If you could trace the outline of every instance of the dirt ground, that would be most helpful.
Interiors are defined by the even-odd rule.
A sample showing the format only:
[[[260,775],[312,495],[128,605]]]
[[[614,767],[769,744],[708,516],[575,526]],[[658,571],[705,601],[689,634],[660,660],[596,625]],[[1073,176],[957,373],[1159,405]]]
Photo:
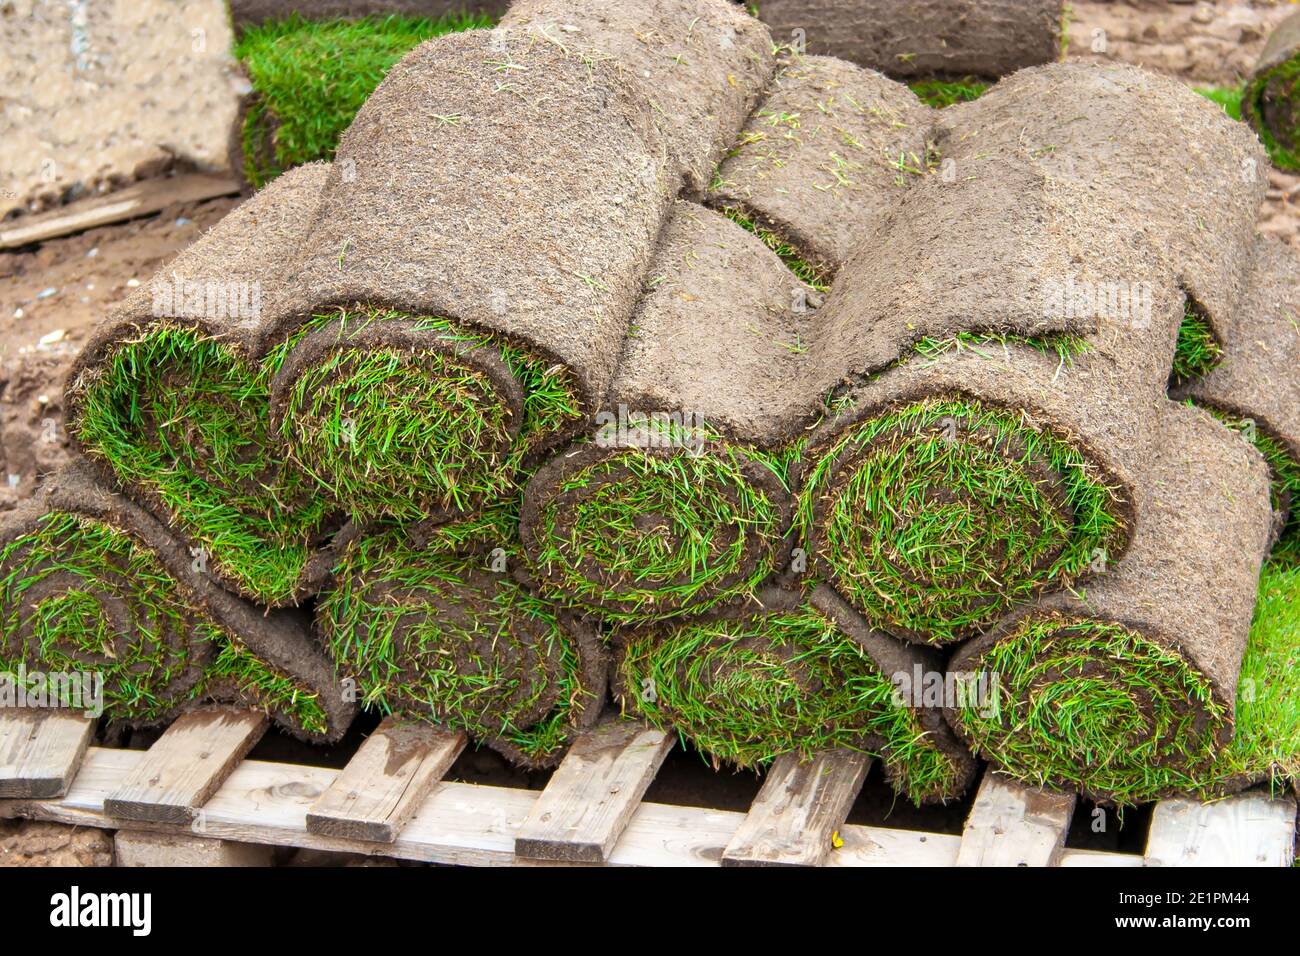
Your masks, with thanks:
[[[1242,82],[1252,69],[1272,28],[1297,8],[1285,0],[1181,0],[1069,0],[1071,10],[1067,56],[1100,62],[1115,60],[1136,64],[1199,84],[1228,86]]]
[[[220,199],[198,204],[177,205],[155,216],[47,242],[34,249],[0,253],[0,511],[33,494],[40,476],[58,467],[68,456],[67,437],[62,418],[62,380],[93,325],[138,284],[143,283],[235,206],[235,199]]]
[[[93,324],[137,284],[143,283],[232,208],[237,200],[223,199],[168,208],[158,215],[49,242],[34,248],[0,253],[0,511],[33,492],[41,475],[57,467],[69,455],[62,415],[62,380]],[[1173,74],[1197,84],[1237,84],[1248,73],[1271,26],[1298,7],[1277,2],[1085,2],[1074,0],[1069,55],[1089,59],[1131,62]],[[0,865],[110,865],[112,858],[112,837],[98,831],[19,821],[0,821]],[[673,756],[651,789],[649,800],[743,809],[757,791],[758,779],[752,775],[731,779],[707,772],[693,754]],[[936,813],[916,813],[896,802],[881,781],[866,787],[851,820],[957,833],[965,812],[964,804]],[[1300,247],[1300,177],[1270,170],[1269,195],[1260,213],[1260,228]],[[464,755],[451,776],[483,783],[539,788],[546,780],[518,773],[490,754],[471,752]],[[341,765],[350,752],[307,754],[279,752],[294,745],[269,734],[254,757]],[[1128,843],[1141,844],[1136,821],[1112,848],[1128,849]],[[282,861],[309,864],[332,862],[302,852]],[[0,19],[10,16],[16,4],[0,0]],[[162,142],[164,133],[141,135]],[[223,88],[215,94],[224,100],[229,92]],[[148,746],[143,737],[130,745]]]

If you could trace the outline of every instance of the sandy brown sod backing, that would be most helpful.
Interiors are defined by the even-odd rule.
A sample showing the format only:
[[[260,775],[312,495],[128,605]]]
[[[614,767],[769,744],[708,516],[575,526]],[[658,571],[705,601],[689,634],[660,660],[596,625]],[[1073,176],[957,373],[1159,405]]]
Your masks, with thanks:
[[[1300,148],[1300,99],[1291,90],[1296,79],[1282,75],[1282,68],[1300,58],[1300,11],[1284,19],[1271,33],[1246,86],[1247,93],[1242,104],[1244,118],[1255,128],[1265,131],[1281,147],[1293,153]]]
[[[776,447],[796,436],[814,410],[803,384],[805,356],[818,331],[816,307],[822,296],[805,286],[763,242],[719,213],[690,202],[679,202],[661,236],[604,408],[615,413],[620,406],[643,412],[676,411],[696,416],[714,430],[737,441],[764,448]]]
[[[989,329],[1032,335],[1094,332],[1102,315],[1121,310],[1107,298],[1079,300],[1076,292],[1152,288],[1157,299],[1174,287],[1186,288],[1212,321],[1232,313],[1245,287],[1252,254],[1255,212],[1264,190],[1262,151],[1248,130],[1178,82],[1123,65],[1100,67],[1069,63],[1028,69],[1002,81],[979,99],[937,113],[938,174],[922,178],[862,233],[858,249],[841,271],[821,316],[825,329],[811,352],[818,369],[850,363],[849,372],[869,372],[890,362],[918,339]],[[1169,369],[1162,356],[1150,356],[1144,374],[1129,385],[1153,395],[1163,392]],[[1116,349],[1134,348],[1119,338]]]
[[[612,485],[632,485],[638,458],[652,457],[665,464],[695,454],[712,457],[741,476],[736,485],[717,477],[709,490],[729,501],[733,515],[745,515],[749,508],[738,500],[740,483],[769,501],[778,517],[777,527],[762,528],[719,519],[701,509],[691,530],[711,542],[716,560],[741,538],[745,542],[730,571],[693,595],[689,603],[715,600],[719,594],[752,580],[758,566],[784,563],[776,555],[792,516],[792,498],[780,479],[745,450],[778,448],[795,439],[815,411],[816,397],[801,386],[802,354],[814,329],[816,298],[760,240],[720,214],[682,200],[662,235],[595,435],[569,447],[536,472],[526,488],[521,526],[523,545],[547,593],[562,599],[566,580],[577,571],[585,580],[603,582],[601,607],[633,614],[639,607],[614,596],[637,586],[642,567],[606,568],[566,536],[576,513]],[[672,435],[644,429],[645,416],[674,415],[683,429]],[[658,611],[683,600],[670,592],[673,586],[690,587],[699,569],[663,585]],[[567,490],[563,487],[600,462],[609,465],[609,472]],[[667,534],[675,548],[688,546],[679,527]],[[543,512],[554,514],[558,535],[546,534]],[[561,561],[540,560],[553,546],[567,552]],[[644,514],[637,537],[660,519]],[[700,489],[676,488],[684,502]],[[617,547],[637,550],[633,541],[618,541]],[[693,426],[701,443],[689,446]]]
[[[803,43],[809,53],[833,55],[897,77],[968,76],[998,77],[1028,66],[1050,62],[1060,57],[1063,0],[761,0],[758,14],[770,26],[776,43],[788,45]]]
[[[333,664],[309,634],[310,619],[296,611],[268,612],[232,595],[196,568],[188,549],[147,512],[123,496],[106,489],[82,461],[76,460],[46,481],[38,497],[23,503],[0,521],[0,547],[38,528],[41,517],[55,512],[91,518],[123,533],[152,554],[175,582],[178,592],[195,615],[205,615],[241,647],[315,697],[329,724],[325,734],[308,733],[287,714],[272,709],[270,716],[292,735],[315,741],[334,741],[343,735],[355,712],[355,705],[347,701],[335,678]],[[134,618],[129,610],[131,582],[106,579],[101,607],[115,620],[130,621]],[[228,681],[208,688],[204,699],[218,699],[259,707],[259,702]],[[202,667],[211,662],[212,647],[195,656],[195,664],[185,676],[191,687],[201,678]],[[157,717],[153,723],[167,722],[182,707]],[[119,639],[130,641],[137,635],[119,634]],[[58,570],[50,569],[54,581],[60,579]],[[115,569],[104,568],[110,578]]]
[[[359,303],[422,315],[447,317],[471,327],[499,333],[571,368],[588,406],[607,386],[653,244],[677,188],[649,105],[639,87],[629,85],[614,63],[571,54],[540,38],[518,38],[499,31],[474,31],[435,38],[415,49],[388,74],[343,136],[288,300],[277,303],[275,320],[283,334],[329,306]]]
[[[759,225],[780,235],[821,271],[833,274],[857,245],[871,220],[891,205],[916,177],[926,173],[926,143],[934,113],[905,86],[874,72],[832,57],[787,55],[733,148],[721,166],[707,201],[714,207],[739,209]]]
[[[1257,242],[1255,260],[1246,297],[1229,321],[1217,324],[1223,355],[1218,365],[1202,377],[1191,380],[1172,394],[1243,419],[1250,419],[1260,431],[1281,442],[1293,460],[1300,462],[1300,258],[1286,243],[1262,236]]]
[[[962,646],[948,667],[966,672],[983,669],[982,655],[1002,640],[1013,640],[1024,625],[1044,617],[1116,623],[1175,653],[1211,684],[1214,700],[1231,714],[1236,702],[1238,676],[1250,626],[1257,581],[1267,547],[1271,522],[1267,468],[1253,448],[1200,409],[1168,403],[1157,409],[1144,455],[1147,466],[1136,492],[1134,536],[1128,553],[1077,594],[1060,593],[1044,598],[1037,606],[1020,611],[984,635]],[[1205,720],[1205,706],[1193,700],[1167,701],[1176,710],[1190,709]],[[956,711],[950,708],[945,713],[956,730],[972,742]],[[1231,726],[1216,727],[1220,744],[1230,738]],[[998,764],[1000,756],[996,748],[982,754]],[[1079,764],[1087,792],[1086,762]]]
[[[649,93],[656,123],[663,129],[672,161],[683,177],[688,194],[697,195],[705,190],[724,151],[731,146],[774,67],[771,38],[766,28],[729,0],[639,0],[627,2],[593,0],[514,0],[499,29],[526,32],[572,52],[613,58],[625,72],[641,81]]]

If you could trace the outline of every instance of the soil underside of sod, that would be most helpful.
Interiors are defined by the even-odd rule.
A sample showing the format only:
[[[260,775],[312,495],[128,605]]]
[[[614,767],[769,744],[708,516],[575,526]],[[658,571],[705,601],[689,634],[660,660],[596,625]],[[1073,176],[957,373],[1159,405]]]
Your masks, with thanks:
[[[108,717],[138,724],[156,723],[190,701],[229,696],[284,716],[310,733],[326,733],[327,719],[313,693],[256,656],[215,623],[190,606],[155,556],[125,533],[101,522],[69,513],[52,512],[42,518],[39,529],[10,541],[0,553],[0,595],[7,612],[0,633],[0,671],[16,673],[21,664],[29,671],[81,673],[92,669],[102,675],[104,712]]]
[[[403,16],[349,20],[306,21],[296,16],[255,26],[241,33],[232,52],[245,68],[255,92],[244,116],[241,134],[245,177],[257,189],[288,168],[316,160],[333,158],[339,138],[367,98],[395,63],[419,43],[436,36],[467,29],[491,27],[494,19],[480,14],[452,13],[434,19]]]
[[[913,711],[895,702],[895,687],[856,644],[812,608],[805,608],[753,617],[678,624],[669,630],[637,633],[622,643],[618,676],[624,711],[664,728],[676,729],[716,765],[763,766],[782,753],[796,752],[805,757],[830,749],[882,751],[889,776],[917,804],[929,797],[952,793],[951,778],[960,772],[948,756],[929,742]]]

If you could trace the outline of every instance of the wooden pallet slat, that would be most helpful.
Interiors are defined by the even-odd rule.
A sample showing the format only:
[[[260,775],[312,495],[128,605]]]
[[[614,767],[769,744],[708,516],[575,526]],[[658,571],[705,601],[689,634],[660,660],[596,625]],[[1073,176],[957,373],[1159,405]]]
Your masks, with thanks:
[[[1218,802],[1206,804],[1185,798],[1166,799],[1156,805],[1147,837],[1146,866],[1288,866],[1292,864],[1296,831],[1296,800],[1290,795],[1273,797],[1260,793],[1243,793]]]
[[[440,781],[468,743],[464,732],[443,730],[426,723],[400,721],[388,716],[366,740],[345,768],[311,808],[306,817],[306,829],[311,833],[391,844],[436,783]]]
[[[444,864],[486,866],[561,864],[515,856],[515,835],[536,804],[536,791],[445,781],[436,786],[391,844],[316,835],[306,830],[307,813],[340,776],[340,770],[245,759],[204,806],[204,837],[235,842],[374,855]],[[605,863],[618,866],[717,866],[726,847],[746,817],[734,811],[639,803]],[[91,747],[65,797],[57,799],[0,799],[0,818],[20,817],[79,826],[119,829],[121,821],[105,813],[105,802],[150,757],[148,752]],[[839,831],[844,845],[828,856],[827,867],[896,866],[953,866],[957,861],[964,839],[955,835],[847,824]],[[1141,866],[1142,856],[1067,848],[1059,857],[1062,866]],[[135,831],[193,835],[188,823],[138,822],[130,826]]]
[[[133,771],[104,802],[104,810],[109,816],[124,820],[189,824],[264,733],[269,722],[263,713],[214,704],[181,714],[153,745]]]
[[[1051,866],[1057,863],[1062,852],[1076,800],[1075,795],[1026,788],[994,773],[985,772],[962,835],[956,866]]]
[[[599,863],[607,860],[671,747],[674,739],[668,734],[635,721],[609,717],[590,732],[577,738],[516,834],[514,847],[517,857],[557,861]]]
[[[6,709],[0,712],[0,798],[48,798],[65,794],[89,745],[96,723],[94,719],[74,711],[51,709]]]
[[[745,818],[723,852],[722,863],[726,865],[813,866],[824,863],[832,848],[833,836],[844,824],[869,770],[872,758],[864,754],[839,750],[816,754],[811,760],[801,761],[798,754],[790,753],[778,757],[769,768],[760,791]]]

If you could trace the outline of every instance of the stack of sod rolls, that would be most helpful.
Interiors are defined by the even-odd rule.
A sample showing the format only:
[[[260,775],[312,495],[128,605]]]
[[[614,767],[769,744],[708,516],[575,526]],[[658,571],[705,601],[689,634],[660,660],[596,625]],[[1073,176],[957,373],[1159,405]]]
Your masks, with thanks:
[[[1254,321],[1250,297],[1264,263],[1252,227],[1262,185],[1253,141],[1176,84],[1129,69],[1057,66],[1018,73],[978,101],[932,119],[930,172],[882,203],[877,192],[862,204],[857,252],[845,258],[825,305],[799,327],[771,296],[764,314],[736,296],[764,370],[792,386],[771,389],[727,339],[733,320],[709,324],[700,368],[688,357],[684,377],[735,367],[738,394],[762,411],[773,469],[798,497],[796,545],[810,563],[803,593],[832,593],[863,627],[917,644],[962,648],[948,663],[949,675],[990,679],[1002,707],[975,700],[945,706],[954,730],[1002,769],[1032,783],[1052,783],[1121,803],[1227,783],[1213,768],[1228,742],[1256,584],[1269,539],[1268,473],[1260,458],[1204,413],[1175,405],[1165,389],[1206,370],[1198,354]],[[641,616],[673,619],[659,626],[624,627],[615,681],[625,708],[681,726],[723,758],[745,763],[772,731],[761,718],[796,710],[808,678],[781,662],[791,617],[772,618],[758,589],[712,605],[706,618],[683,618],[680,587]],[[757,209],[788,261],[830,263],[845,213],[832,204],[789,201],[787,184],[817,174],[819,126],[790,133],[781,158],[765,167],[772,128],[806,119],[762,106],[714,188],[719,207]],[[723,262],[716,254],[671,258],[643,303],[623,361],[652,361],[615,379],[649,406],[676,393],[732,435],[757,440],[715,371],[697,391],[677,380],[662,342],[679,343],[654,300],[683,301],[681,262]],[[657,580],[644,563],[653,542],[726,540],[716,533],[685,536],[656,499],[650,520],[617,523],[606,514],[600,550],[628,581]],[[569,514],[595,513],[586,451],[539,474]],[[1287,395],[1297,373],[1281,335],[1268,357]],[[830,747],[864,729],[831,721],[801,738]],[[808,395],[824,397],[826,414],[801,443],[781,444],[813,410]],[[781,361],[774,353],[798,335],[805,359]],[[780,73],[774,97],[791,98],[781,81],[809,69],[797,60]],[[734,710],[718,703],[731,688],[747,702]],[[572,578],[585,572],[570,560],[560,566]],[[773,641],[755,654],[755,633]],[[706,300],[706,315],[727,314]]]
[[[974,778],[972,749],[1008,773],[1118,801],[1256,778],[1256,757],[1285,768],[1285,743],[1255,722],[1248,761],[1214,772],[1231,746],[1238,673],[1287,670],[1276,644],[1243,666],[1258,575],[1288,501],[1284,467],[1232,432],[1251,428],[1293,452],[1292,406],[1260,383],[1275,375],[1295,386],[1294,352],[1279,318],[1296,296],[1294,267],[1255,237],[1258,147],[1247,130],[1177,84],[1125,67],[1056,65],[1019,72],[976,101],[936,113],[884,76],[828,57],[777,56],[765,27],[725,0],[662,0],[637,6],[584,0],[521,0],[497,28],[434,38],[393,67],[343,136],[334,162],[292,169],[246,203],[106,322],[83,354],[69,390],[70,429],[95,473],[204,559],[208,578],[260,605],[313,611],[317,640],[368,706],[461,729],[525,767],[550,767],[600,714],[611,687],[624,715],[677,731],[714,762],[759,767],[782,753],[854,748],[879,755],[888,781],[916,802],[952,799]],[[214,691],[188,671],[138,718]],[[222,615],[228,638],[315,690],[314,684]],[[1268,311],[1277,352],[1254,356],[1254,311]]]

